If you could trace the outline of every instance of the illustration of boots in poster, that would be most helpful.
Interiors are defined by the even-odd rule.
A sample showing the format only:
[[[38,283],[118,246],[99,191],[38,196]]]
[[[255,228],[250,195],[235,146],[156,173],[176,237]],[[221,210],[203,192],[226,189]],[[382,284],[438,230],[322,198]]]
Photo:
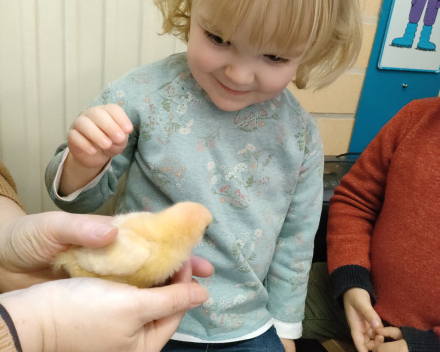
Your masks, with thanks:
[[[427,2],[428,2],[423,22],[424,24],[416,49],[427,51],[436,51],[436,45],[429,40],[432,32],[432,27],[435,22],[440,4],[440,0],[412,0],[412,5],[409,16],[409,21],[403,37],[397,38],[393,40],[391,45],[399,47],[410,48],[412,47],[416,31],[424,9]]]
[[[387,32],[383,45],[378,68],[385,69],[407,70],[416,71],[439,72],[440,68],[440,55],[436,49],[440,42],[440,25],[435,25],[440,4],[440,0],[394,0],[387,28]]]

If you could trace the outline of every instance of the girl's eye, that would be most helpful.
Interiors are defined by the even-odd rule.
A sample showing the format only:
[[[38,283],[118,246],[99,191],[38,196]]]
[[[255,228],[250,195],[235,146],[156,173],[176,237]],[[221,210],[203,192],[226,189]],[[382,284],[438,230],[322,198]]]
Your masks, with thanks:
[[[264,55],[271,61],[277,63],[286,63],[290,61],[287,59],[282,58],[275,55]]]
[[[205,34],[208,38],[210,40],[215,44],[217,45],[221,45],[223,46],[229,44],[229,42],[224,42],[222,38],[219,36],[211,33],[207,31],[205,31]]]

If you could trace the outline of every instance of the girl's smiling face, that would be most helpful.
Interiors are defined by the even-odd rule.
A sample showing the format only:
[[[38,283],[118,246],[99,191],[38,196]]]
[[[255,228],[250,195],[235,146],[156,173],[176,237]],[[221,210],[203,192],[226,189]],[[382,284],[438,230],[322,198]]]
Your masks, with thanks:
[[[222,28],[211,28],[204,14],[209,10],[209,6],[203,5],[210,1],[194,1],[191,12],[191,24],[187,50],[188,63],[192,73],[196,80],[207,93],[215,105],[220,109],[226,111],[237,111],[253,104],[260,103],[279,95],[292,80],[301,61],[303,49],[295,48],[287,55],[278,56],[279,50],[267,40],[270,36],[263,38],[263,44],[258,48],[249,44],[252,28],[252,19],[251,12],[246,21],[226,43],[222,38]],[[271,28],[276,28],[277,16],[268,14],[266,27],[270,34]]]

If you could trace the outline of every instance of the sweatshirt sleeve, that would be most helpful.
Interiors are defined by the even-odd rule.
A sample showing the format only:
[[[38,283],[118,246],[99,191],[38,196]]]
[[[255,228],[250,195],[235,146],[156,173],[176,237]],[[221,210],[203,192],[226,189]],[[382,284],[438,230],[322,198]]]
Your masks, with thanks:
[[[347,175],[342,178],[340,185],[335,190],[334,196],[330,200],[330,204],[327,234],[328,258],[328,267],[335,289],[335,297],[339,302],[343,293],[349,288],[358,287],[366,289],[370,294],[374,303],[373,289],[369,278],[370,264],[370,244],[372,232],[383,203],[388,170],[393,154],[405,136],[411,124],[411,112],[414,108],[413,103],[406,106],[387,123],[364,151]]]
[[[134,108],[130,106],[129,101],[125,101],[121,100],[121,87],[114,87],[110,83],[88,108],[99,105],[112,104],[119,104],[125,111],[133,124],[134,128],[129,137],[127,145],[123,152],[112,159],[110,166],[107,171],[103,174],[95,186],[81,193],[72,200],[63,200],[55,196],[54,187],[54,183],[58,169],[62,161],[64,152],[67,147],[67,142],[63,143],[57,150],[54,156],[46,168],[45,179],[47,189],[51,198],[58,207],[66,211],[76,213],[89,213],[94,211],[104,204],[104,202],[117,192],[118,184],[118,180],[129,166],[132,160],[138,136],[139,124],[139,118],[138,111]]]
[[[275,320],[275,327],[280,338],[296,339],[302,335],[302,321],[304,317],[304,312],[308,278],[313,252],[313,241],[317,229],[322,208],[322,198],[323,186],[322,182],[323,162],[323,150],[317,127],[311,123],[308,128],[308,133],[306,137],[305,152],[303,161],[291,202],[290,207],[279,235],[275,252],[268,274],[267,287],[269,298],[268,308]]]

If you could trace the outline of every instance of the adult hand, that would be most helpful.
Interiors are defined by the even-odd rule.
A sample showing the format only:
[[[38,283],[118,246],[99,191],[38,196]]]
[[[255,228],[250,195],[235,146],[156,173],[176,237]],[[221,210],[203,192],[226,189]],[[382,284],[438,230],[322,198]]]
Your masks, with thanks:
[[[384,336],[382,337],[387,337],[391,338],[395,340],[394,342],[390,342],[379,344],[374,347],[372,351],[375,352],[410,352],[407,344],[403,337],[402,333],[400,329],[395,327],[383,327],[376,329],[376,334]]]
[[[117,229],[109,224],[113,218],[104,216],[79,215],[60,212],[50,212],[32,215],[27,215],[16,203],[5,197],[0,197],[0,207],[2,211],[0,215],[0,291],[4,292],[16,289],[28,287],[34,284],[60,278],[54,275],[50,266],[51,261],[61,252],[65,250],[72,244],[93,248],[101,247],[113,241],[117,234]]]
[[[0,241],[0,291],[4,292],[27,287],[39,283],[45,282],[64,277],[54,275],[50,264],[57,255],[73,244],[91,248],[99,248],[113,241],[117,235],[118,229],[108,224],[114,219],[108,216],[99,216],[72,214],[63,212],[49,212],[27,216],[16,203],[5,197],[0,197]],[[206,277],[212,274],[213,268],[209,262],[200,258],[193,257],[191,261],[194,276]]]
[[[370,296],[366,290],[359,288],[351,288],[345,292],[343,298],[346,317],[351,330],[353,341],[358,351],[359,352],[367,352],[377,345],[384,342],[384,337],[376,334],[376,328],[383,327],[382,322],[379,316],[372,306]]]
[[[285,349],[285,352],[295,352],[296,350],[295,344],[293,340],[289,339],[285,339],[281,338],[281,342],[282,342]]]
[[[208,292],[201,285],[191,282],[191,266],[189,261],[173,279],[171,285],[157,288],[143,289],[128,285],[91,278],[79,278],[54,281],[34,286],[24,290],[15,291],[0,295],[0,302],[6,309],[14,322],[23,350],[27,352],[82,351],[99,352],[113,352],[125,351],[129,352],[146,351],[151,352],[160,351],[165,344],[176,330],[186,310],[196,307],[209,298]]]

